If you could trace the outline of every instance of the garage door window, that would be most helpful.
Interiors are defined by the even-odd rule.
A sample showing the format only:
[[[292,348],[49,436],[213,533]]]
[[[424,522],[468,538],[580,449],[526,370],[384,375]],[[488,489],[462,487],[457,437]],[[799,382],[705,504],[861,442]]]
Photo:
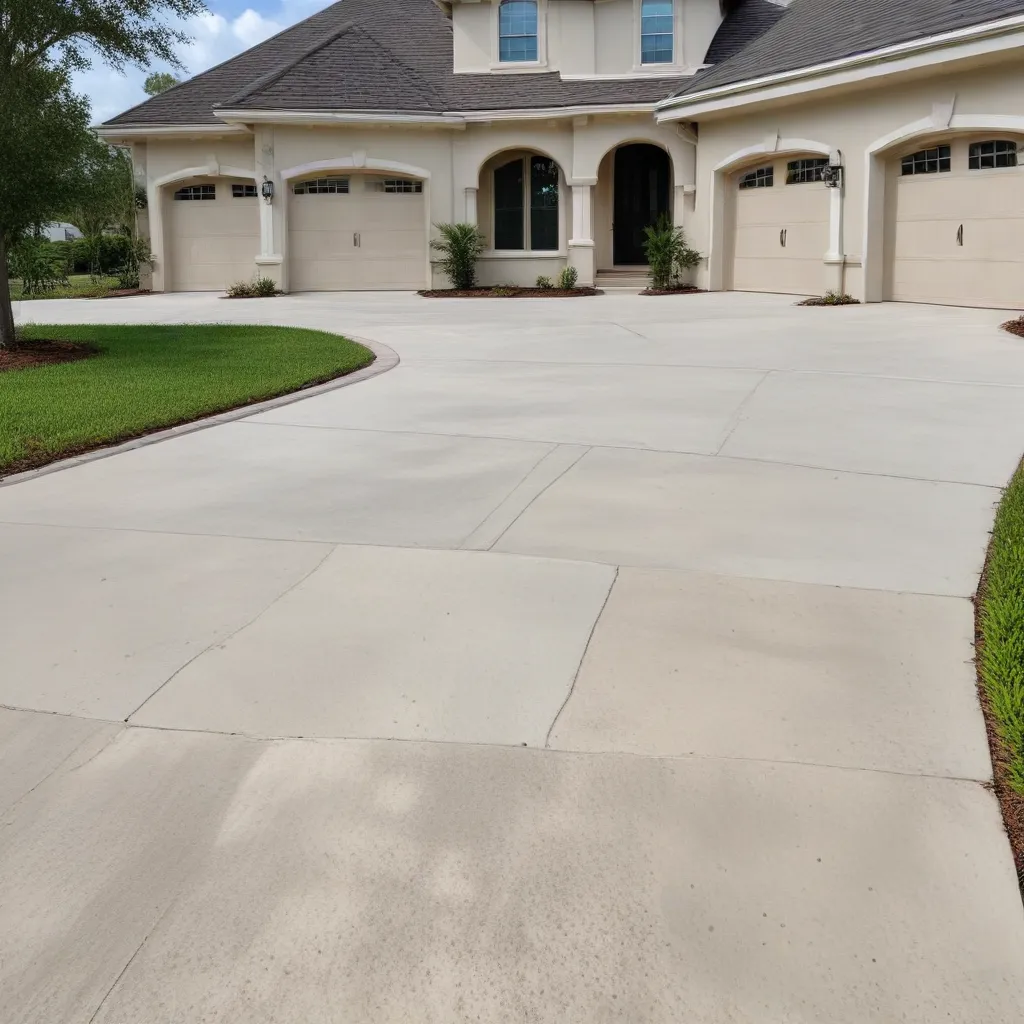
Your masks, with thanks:
[[[1014,167],[1018,166],[1017,143],[1012,140],[991,140],[971,144],[969,148],[969,169],[973,170],[1006,167]]]
[[[180,188],[174,194],[174,200],[181,201],[191,201],[216,200],[216,187],[212,184],[202,184]]]
[[[739,189],[744,190],[749,189],[769,187],[773,187],[774,168],[772,166],[758,168],[743,175],[739,180]]]
[[[828,158],[807,158],[787,162],[787,184],[811,183],[822,181],[824,168],[828,165]]]
[[[293,187],[293,193],[297,195],[318,194],[349,194],[349,178],[329,177],[308,180],[296,183]]]
[[[257,195],[257,190],[255,184],[232,184],[232,198],[255,198]]]
[[[384,179],[374,183],[374,190],[388,194],[422,194],[422,182],[408,179]]]
[[[950,146],[943,145],[914,153],[903,157],[901,163],[901,174],[905,176],[910,175],[946,172],[951,171],[951,153]]]

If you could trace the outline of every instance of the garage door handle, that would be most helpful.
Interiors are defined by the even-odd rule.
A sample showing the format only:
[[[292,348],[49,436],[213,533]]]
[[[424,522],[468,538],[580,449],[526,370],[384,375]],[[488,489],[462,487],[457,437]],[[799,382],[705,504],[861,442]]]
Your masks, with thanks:
[[[780,246],[785,247],[786,245],[787,229],[780,229],[779,242],[780,240]]]
[[[354,231],[353,236],[353,247],[361,247],[360,233]]]
[[[963,224],[961,224],[958,229],[957,236],[957,246],[963,246]]]

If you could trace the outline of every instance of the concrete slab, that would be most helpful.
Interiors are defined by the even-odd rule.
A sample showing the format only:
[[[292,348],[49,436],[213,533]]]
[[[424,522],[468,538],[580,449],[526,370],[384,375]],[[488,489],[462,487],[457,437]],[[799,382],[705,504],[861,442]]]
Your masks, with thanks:
[[[470,534],[553,447],[521,442],[314,429],[241,422],[228,424],[0,490],[0,521],[107,527],[264,538],[453,547]]]
[[[116,736],[123,726],[60,715],[35,713],[0,708],[0,812],[5,812],[56,772],[75,768],[86,762]]]
[[[739,576],[968,597],[975,590],[998,492],[988,488],[851,474],[746,461],[634,450],[593,449],[536,500],[494,547],[499,550],[653,568],[698,569]]]
[[[404,365],[360,387],[326,395],[253,417],[258,422],[513,438],[546,442],[634,447],[713,453],[719,448],[739,406],[764,376],[759,371],[633,366],[607,366],[445,361]]]
[[[969,600],[733,578],[706,574],[622,569],[589,647],[572,694],[550,738],[557,749],[630,752],[662,756],[689,754],[795,761],[986,780],[992,776],[988,742],[978,708],[974,667],[966,657],[973,637],[973,608]]]
[[[899,379],[812,373],[771,373],[744,407],[738,424],[720,454],[844,470],[1003,486],[1016,467],[1024,441],[1024,395],[1020,388],[962,384],[947,384]]]
[[[0,645],[4,665],[0,675],[0,704],[123,721],[178,669],[210,645],[228,638],[316,567],[330,551],[330,546],[131,532],[0,525],[0,558],[4,579],[0,594]]]
[[[260,744],[233,738],[132,730],[87,766],[34,793],[6,834],[0,892],[5,911],[0,1019],[26,1024],[92,1019],[98,1024],[159,1021],[447,1022],[464,1020],[643,1021],[652,1024],[807,1021],[931,1024],[938,1019],[1016,1024],[1024,1013],[1024,920],[1009,860],[993,796],[976,784],[879,773],[710,759],[673,760],[430,744],[293,741]]]
[[[337,548],[318,571],[247,628],[187,666],[131,719],[135,723],[175,728],[213,730],[263,736],[353,736],[543,746],[549,728],[569,692],[592,629],[613,581],[613,570],[606,566],[478,553],[360,548]]]

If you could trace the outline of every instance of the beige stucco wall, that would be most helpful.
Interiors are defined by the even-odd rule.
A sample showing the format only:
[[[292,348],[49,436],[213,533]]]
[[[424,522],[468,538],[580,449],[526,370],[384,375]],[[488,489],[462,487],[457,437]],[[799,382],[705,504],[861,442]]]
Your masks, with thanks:
[[[877,164],[921,148],[928,140],[942,134],[949,119],[993,124],[1008,117],[1024,118],[1024,65],[1019,61],[954,73],[938,73],[926,78],[889,80],[873,88],[784,105],[763,106],[726,119],[704,119],[699,125],[696,178],[696,206],[689,232],[693,244],[710,258],[698,275],[703,286],[719,286],[722,279],[721,262],[727,258],[730,201],[724,189],[731,180],[722,170],[765,162],[764,149],[778,147],[778,152],[808,152],[799,139],[841,153],[845,179],[841,204],[842,230],[840,255],[848,265],[836,269],[832,281],[859,298],[880,298],[883,290],[881,258],[875,253],[868,254],[872,266],[863,271],[869,171],[868,149],[882,137],[933,116],[935,129],[890,147],[873,165],[871,189],[875,245],[884,220],[884,173],[880,184]],[[743,156],[743,151],[761,147],[762,152]]]
[[[719,0],[675,0],[675,63],[645,69],[640,66],[640,0],[539,0],[539,60],[547,68],[568,75],[611,75],[687,73],[699,68],[721,19]],[[456,73],[487,72],[497,61],[497,24],[493,0],[481,2],[455,2],[452,9]]]

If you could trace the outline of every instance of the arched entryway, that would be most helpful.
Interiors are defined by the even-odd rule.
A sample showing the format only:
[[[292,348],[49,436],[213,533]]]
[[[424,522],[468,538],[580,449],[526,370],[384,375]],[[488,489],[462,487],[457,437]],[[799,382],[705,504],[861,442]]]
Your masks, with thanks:
[[[644,250],[645,228],[657,222],[662,216],[671,216],[671,167],[668,154],[661,147],[646,143],[631,143],[617,148],[613,155],[613,196],[612,253],[614,266],[634,266],[647,264]]]

